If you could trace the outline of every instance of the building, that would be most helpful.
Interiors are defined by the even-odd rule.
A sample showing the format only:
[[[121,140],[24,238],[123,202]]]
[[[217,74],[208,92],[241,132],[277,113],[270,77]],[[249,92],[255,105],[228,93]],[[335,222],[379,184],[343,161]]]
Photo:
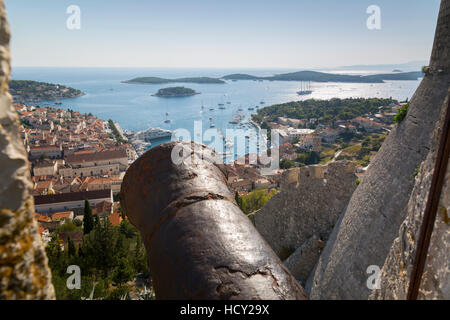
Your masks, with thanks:
[[[296,146],[303,150],[310,150],[316,152],[320,152],[321,150],[321,143],[322,139],[320,135],[310,134],[312,135],[307,135],[300,137],[299,142],[294,146]]]
[[[58,169],[57,162],[55,161],[51,161],[46,160],[35,163],[33,167],[33,175],[36,176],[52,176],[56,174]]]
[[[74,243],[75,247],[80,247],[83,241],[83,231],[81,230],[75,230],[71,231],[67,231],[59,233],[59,240],[63,243],[64,247],[64,251],[68,249],[68,243],[69,237],[73,243]]]
[[[363,117],[358,117],[354,119],[351,121],[360,127],[363,128],[368,132],[379,132],[383,130],[383,126],[381,123],[374,121],[371,119]]]
[[[339,134],[338,130],[331,128],[326,128],[320,132],[320,136],[323,141],[328,144],[333,144],[336,140],[338,138]]]
[[[74,212],[72,211],[67,211],[63,212],[57,212],[53,214],[52,215],[52,220],[54,221],[63,219],[72,220],[73,220],[74,216]]]
[[[45,212],[54,212],[67,211],[75,209],[80,209],[84,208],[84,203],[87,199],[92,207],[95,207],[99,202],[106,201],[113,202],[113,198],[111,189],[107,190],[101,190],[81,192],[63,193],[59,194],[43,195],[35,196],[35,206],[36,212],[40,213]]]
[[[45,156],[52,159],[59,158],[63,157],[62,156],[62,150],[60,146],[54,145],[44,145],[40,146],[34,146],[30,148],[30,157],[34,159],[36,159],[42,156]]]
[[[66,162],[74,168],[84,168],[100,166],[104,166],[114,164],[119,164],[121,170],[126,170],[128,166],[128,158],[126,150],[122,149],[116,150],[109,150],[100,152],[86,153],[76,154],[66,157]]]
[[[38,231],[41,236],[42,241],[44,245],[44,246],[48,244],[51,240],[51,235],[49,231],[50,230],[39,225],[38,227]]]
[[[279,117],[278,120],[279,123],[285,125],[298,128],[300,126],[304,127],[309,121],[306,119],[295,119],[283,117]]]
[[[118,149],[116,150],[110,150],[99,152],[91,152],[75,153],[66,157],[66,164],[59,169],[59,174],[64,177],[86,177],[110,175],[118,175],[121,171],[125,171],[128,167],[128,157],[126,149]]]
[[[120,192],[121,184],[123,179],[122,175],[125,173],[121,173],[120,175],[104,177],[92,177],[90,176],[84,179],[83,183],[80,187],[80,191],[89,191],[98,190],[111,189],[115,195]]]
[[[92,210],[92,214],[95,215],[102,217],[109,214],[113,213],[113,203],[108,201],[103,201],[98,203],[97,203],[93,209]]]
[[[242,191],[249,192],[253,190],[253,183],[251,180],[245,179],[241,179],[239,180],[234,182],[230,184],[230,187],[233,191],[244,192]]]
[[[92,166],[72,167],[71,165],[67,164],[59,168],[59,174],[63,177],[67,177],[71,178],[78,177],[90,177],[108,175],[118,175],[120,172],[120,164],[116,163],[115,164],[97,165]]]
[[[290,127],[289,128],[283,129],[278,129],[279,135],[279,141],[280,145],[281,145],[292,142],[294,140],[301,138],[302,136],[309,135],[315,132],[311,129],[298,129]]]

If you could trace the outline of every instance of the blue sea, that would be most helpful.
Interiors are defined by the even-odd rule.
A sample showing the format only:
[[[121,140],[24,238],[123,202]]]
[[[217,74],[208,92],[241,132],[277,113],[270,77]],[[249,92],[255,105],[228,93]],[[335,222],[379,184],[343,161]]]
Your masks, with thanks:
[[[122,82],[136,77],[147,76],[170,78],[208,76],[206,77],[219,77],[234,73],[245,73],[260,76],[266,76],[300,70],[274,69],[181,69],[159,68],[79,68],[14,67],[12,78],[16,80],[35,80],[66,85],[83,91],[86,95],[77,98],[63,100],[60,108],[68,108],[85,113],[91,113],[104,120],[110,119],[119,123],[122,128],[135,131],[156,127],[173,130],[181,128],[187,129],[193,135],[194,121],[202,121],[204,130],[209,129],[211,121],[224,132],[231,126],[229,122],[241,107],[247,119],[256,109],[251,111],[247,108],[257,106],[262,107],[282,103],[312,98],[319,99],[358,97],[378,97],[402,100],[411,98],[421,81],[391,81],[379,84],[335,83],[311,83],[312,95],[299,97],[296,93],[300,88],[300,82],[268,81],[228,81],[224,84],[167,84],[159,85],[137,84],[127,84]],[[161,88],[178,85],[191,88],[201,94],[180,98],[164,98],[151,96]],[[359,74],[378,73],[385,73],[386,70],[357,71],[346,70],[345,73]],[[51,105],[55,102],[41,102],[40,106]],[[218,104],[224,104],[225,110],[218,109]],[[171,123],[163,123],[167,119],[171,119]],[[200,112],[203,104],[204,111]]]

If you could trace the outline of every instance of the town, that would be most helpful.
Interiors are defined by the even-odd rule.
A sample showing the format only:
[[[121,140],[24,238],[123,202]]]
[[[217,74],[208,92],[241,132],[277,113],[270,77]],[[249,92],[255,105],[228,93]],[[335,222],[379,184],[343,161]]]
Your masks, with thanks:
[[[111,120],[105,121],[97,118],[91,114],[85,114],[67,109],[16,104],[15,108],[19,115],[21,123],[20,130],[22,140],[29,157],[36,211],[35,216],[39,225],[39,231],[45,244],[49,243],[53,236],[57,236],[62,250],[67,249],[71,240],[77,246],[81,244],[83,239],[82,225],[87,201],[94,215],[102,219],[107,217],[113,226],[119,226],[125,217],[121,211],[119,197],[122,180],[128,168],[143,152],[126,137],[119,125]],[[261,176],[257,166],[241,163],[239,159],[232,165],[225,165],[230,188],[241,196],[257,189],[277,188],[273,179]],[[79,228],[60,228],[66,223],[75,224]]]
[[[58,109],[49,107],[43,108],[19,104],[14,106],[21,117],[21,137],[28,153],[31,166],[30,170],[34,184],[35,214],[39,224],[39,230],[45,243],[49,241],[52,233],[67,221],[82,224],[85,200],[89,201],[93,214],[101,217],[108,216],[113,225],[118,225],[122,219],[120,212],[119,202],[116,196],[119,194],[121,181],[129,165],[138,157],[131,144],[120,144],[111,132],[115,130],[121,130],[118,124],[112,124],[116,128],[111,128],[111,123],[103,121],[91,115],[85,115],[69,110]],[[69,235],[73,239],[82,240],[82,230],[76,230]],[[67,247],[67,235],[62,235],[66,242],[62,244]]]
[[[142,153],[127,139],[119,125],[111,120],[105,121],[97,118],[90,114],[84,114],[68,109],[30,106],[16,103],[15,107],[21,119],[21,136],[28,154],[31,166],[30,170],[34,184],[35,214],[44,243],[48,243],[56,230],[58,234],[62,250],[68,246],[68,238],[81,244],[83,235],[81,228],[61,234],[60,228],[66,221],[81,226],[87,200],[92,208],[92,214],[102,218],[108,218],[112,224],[118,226],[125,217],[121,212],[119,195],[122,180],[127,169]],[[406,103],[393,102],[385,100],[386,105],[377,106],[376,111],[346,120],[323,121],[320,117],[299,118],[278,116],[282,110],[270,115],[271,107],[264,108],[253,117],[253,121],[261,123],[261,129],[277,130],[280,138],[279,144],[280,168],[269,175],[260,175],[260,162],[253,163],[248,160],[252,155],[248,154],[236,160],[231,164],[223,164],[228,184],[243,212],[249,214],[259,209],[277,192],[283,171],[293,167],[325,163],[345,159],[357,162],[357,175],[362,176],[370,163],[370,159],[379,149],[386,135],[394,124],[394,118],[401,109],[407,107]]]

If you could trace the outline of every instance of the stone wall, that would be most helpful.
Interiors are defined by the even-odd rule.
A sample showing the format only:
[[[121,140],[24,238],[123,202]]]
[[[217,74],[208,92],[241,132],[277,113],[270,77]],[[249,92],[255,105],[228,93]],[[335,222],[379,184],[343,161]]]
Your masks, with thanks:
[[[33,214],[34,210],[34,204],[32,196],[32,185],[26,152],[19,134],[19,120],[16,112],[12,105],[12,99],[8,91],[8,84],[10,77],[10,56],[9,43],[10,35],[3,0],[0,0],[0,169],[0,299],[54,299],[54,291],[51,281],[51,274],[47,264],[47,259]]]
[[[367,299],[371,292],[367,287],[367,268],[372,265],[382,266],[395,239],[398,235],[399,228],[406,216],[408,203],[415,182],[410,177],[426,157],[430,149],[430,140],[435,126],[438,121],[441,107],[446,97],[450,82],[450,0],[442,0],[433,51],[430,62],[430,71],[425,77],[411,100],[407,116],[390,134],[373,160],[360,184],[354,193],[340,222],[335,228],[331,237],[322,253],[313,275],[308,281],[306,288],[312,299]]]
[[[401,226],[398,235],[391,248],[382,270],[381,279],[381,288],[372,292],[371,299],[406,299],[413,265],[416,253],[418,239],[431,184],[441,134],[449,97],[442,107],[441,119],[435,131],[430,153],[422,164],[408,205],[408,214]],[[448,166],[445,181],[441,194],[441,198],[431,240],[418,298],[423,299],[437,299],[450,300],[450,221],[449,217],[450,207],[450,166]]]
[[[256,228],[279,256],[284,259],[299,249],[290,260],[288,265],[292,267],[291,271],[298,280],[305,281],[305,273],[309,273],[320,255],[319,242],[327,240],[339,216],[345,208],[356,186],[355,163],[346,161],[337,161],[325,166],[321,165],[290,169],[285,172],[281,179],[281,191],[271,198],[259,211],[255,213],[253,218]]]

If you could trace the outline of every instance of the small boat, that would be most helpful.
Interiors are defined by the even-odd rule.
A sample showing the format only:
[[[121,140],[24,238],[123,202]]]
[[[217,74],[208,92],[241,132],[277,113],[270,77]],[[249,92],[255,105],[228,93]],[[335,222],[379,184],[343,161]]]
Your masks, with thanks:
[[[222,110],[226,109],[225,106],[223,106],[223,105],[218,108]]]
[[[224,106],[224,104],[223,103],[219,103],[218,106]]]
[[[171,121],[171,120],[167,118],[169,114],[166,112],[166,121],[165,119],[164,123],[170,123]]]
[[[210,125],[210,128],[214,128],[215,126],[214,122],[213,124],[212,122]]]
[[[212,111],[216,110],[213,108],[208,109],[211,111]]]
[[[265,104],[265,102],[263,101],[261,101],[260,104]]]
[[[249,107],[248,110],[254,110],[254,108],[253,107]]]
[[[229,102],[228,100],[227,104],[231,104],[230,100]]]

